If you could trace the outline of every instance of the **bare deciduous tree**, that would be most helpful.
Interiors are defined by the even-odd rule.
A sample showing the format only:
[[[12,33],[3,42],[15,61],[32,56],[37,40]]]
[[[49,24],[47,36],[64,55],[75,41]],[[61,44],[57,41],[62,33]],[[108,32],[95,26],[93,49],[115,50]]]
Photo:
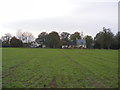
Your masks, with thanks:
[[[20,29],[17,33],[17,38],[23,41],[23,43],[29,43],[33,41],[34,39],[34,35],[33,37],[32,33],[28,32],[21,32]]]
[[[6,33],[3,37],[2,35],[2,39],[1,37],[2,41],[7,41],[8,44],[12,36],[10,33]]]

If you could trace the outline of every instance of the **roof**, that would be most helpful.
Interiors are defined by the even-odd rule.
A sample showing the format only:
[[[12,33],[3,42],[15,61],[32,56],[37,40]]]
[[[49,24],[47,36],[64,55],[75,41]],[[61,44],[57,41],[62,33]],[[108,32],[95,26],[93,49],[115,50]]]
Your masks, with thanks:
[[[67,44],[70,45],[76,45],[76,42],[75,41],[71,41]]]
[[[78,39],[77,41],[76,39],[76,44],[79,45],[86,45],[86,40],[82,39]]]

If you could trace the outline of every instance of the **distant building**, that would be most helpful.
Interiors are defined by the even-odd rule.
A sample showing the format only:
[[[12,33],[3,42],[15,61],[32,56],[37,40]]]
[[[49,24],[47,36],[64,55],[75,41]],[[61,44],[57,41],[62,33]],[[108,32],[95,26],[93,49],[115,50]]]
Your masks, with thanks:
[[[86,40],[84,39],[80,39],[76,40],[76,45],[79,49],[81,47],[86,48]]]
[[[70,41],[66,44],[68,45],[62,45],[62,48],[71,48],[76,46],[76,45],[75,41]]]
[[[71,41],[66,45],[62,45],[62,48],[86,48],[86,40],[84,39],[78,39],[75,41]]]
[[[35,41],[34,40],[31,44],[31,47],[34,48],[39,47],[41,45],[39,44]]]

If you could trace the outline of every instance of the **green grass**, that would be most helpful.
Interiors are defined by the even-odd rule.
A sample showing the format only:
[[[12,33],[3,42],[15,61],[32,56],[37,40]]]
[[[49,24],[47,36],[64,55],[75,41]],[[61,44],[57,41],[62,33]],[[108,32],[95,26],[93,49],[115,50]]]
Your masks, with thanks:
[[[3,71],[2,82],[3,88],[52,88],[102,88],[117,88],[118,86],[118,50],[91,50],[71,49],[49,49],[29,48],[3,48],[3,53],[2,57],[3,62],[2,67]]]

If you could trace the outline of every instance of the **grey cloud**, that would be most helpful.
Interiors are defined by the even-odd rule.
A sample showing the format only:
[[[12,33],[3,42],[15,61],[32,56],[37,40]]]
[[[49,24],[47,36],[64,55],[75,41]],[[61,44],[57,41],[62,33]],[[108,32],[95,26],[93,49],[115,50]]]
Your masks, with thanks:
[[[74,3],[76,6],[76,7],[72,13],[69,17],[57,17],[45,19],[34,19],[15,22],[11,22],[11,23],[4,24],[4,27],[10,28],[19,29],[27,30],[38,33],[42,31],[43,30],[50,31],[48,32],[55,30],[60,32],[65,31],[67,31],[71,33],[75,31],[84,32],[85,34],[89,34],[93,36],[95,36],[96,33],[102,29],[102,27],[108,27],[112,29],[115,34],[117,31],[117,3],[106,2],[102,3],[95,3],[97,2],[89,3],[82,3],[85,4],[81,7],[78,5],[83,4],[78,2],[79,3],[74,2]]]

